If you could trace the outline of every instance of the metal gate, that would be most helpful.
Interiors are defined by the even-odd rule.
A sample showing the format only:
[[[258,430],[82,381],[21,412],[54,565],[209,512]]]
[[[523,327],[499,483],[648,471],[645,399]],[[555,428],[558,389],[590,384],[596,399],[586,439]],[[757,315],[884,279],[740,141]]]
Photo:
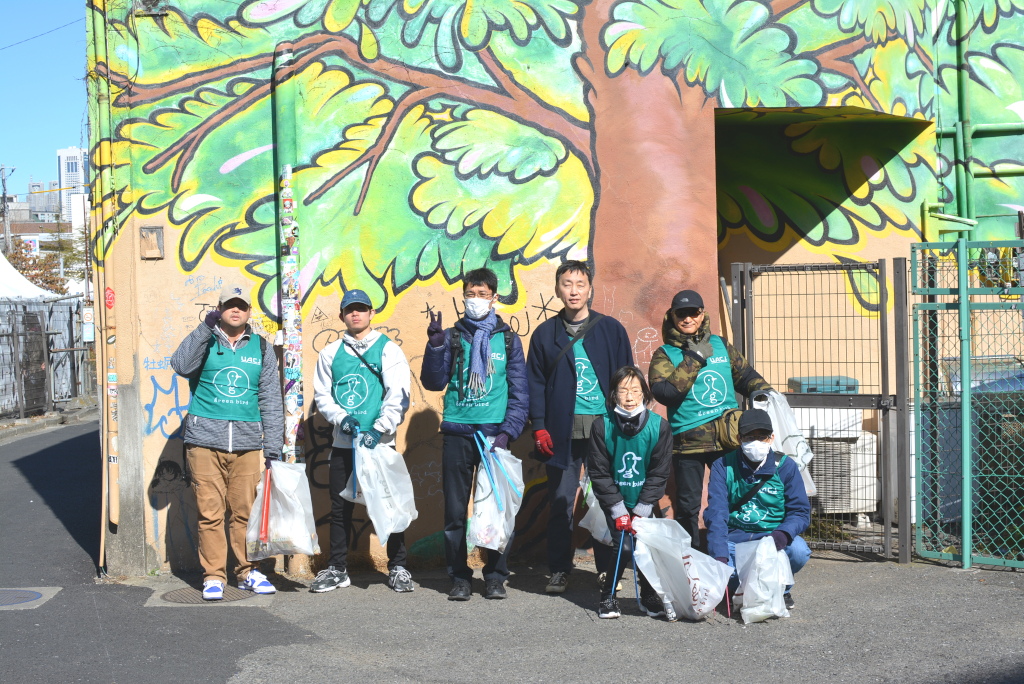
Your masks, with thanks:
[[[898,547],[900,562],[910,561],[910,524],[897,527],[897,520],[909,520],[909,484],[898,491],[897,481],[909,482],[909,424],[907,420],[909,368],[906,259],[894,259],[891,277],[886,260],[864,263],[761,265],[737,262],[732,265],[731,318],[734,344],[775,389],[785,393],[814,455],[809,468],[818,493],[811,497],[812,519],[805,538],[813,549],[874,554],[890,557]],[[905,501],[908,513],[898,515],[896,500]]]
[[[955,242],[915,244],[912,249],[912,292],[923,299],[913,307],[917,474],[917,552],[924,557],[957,561],[967,568],[975,562],[1024,568],[1024,299],[1024,241],[973,242],[962,239]]]

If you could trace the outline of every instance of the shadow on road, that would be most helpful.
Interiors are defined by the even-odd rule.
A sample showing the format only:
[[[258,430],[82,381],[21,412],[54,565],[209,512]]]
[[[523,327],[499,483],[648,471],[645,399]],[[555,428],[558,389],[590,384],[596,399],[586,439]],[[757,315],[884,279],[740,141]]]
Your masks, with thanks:
[[[101,460],[98,433],[93,430],[40,450],[12,462],[64,526],[73,539],[88,555],[95,565],[98,561],[101,495]]]

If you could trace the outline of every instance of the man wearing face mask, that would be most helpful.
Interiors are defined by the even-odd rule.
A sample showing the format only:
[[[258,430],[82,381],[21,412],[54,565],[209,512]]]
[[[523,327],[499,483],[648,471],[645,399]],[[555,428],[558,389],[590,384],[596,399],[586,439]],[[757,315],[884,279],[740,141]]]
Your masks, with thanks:
[[[466,601],[471,598],[472,570],[468,567],[465,525],[474,472],[481,459],[473,434],[480,430],[497,448],[508,449],[509,443],[519,436],[526,422],[529,401],[524,353],[520,340],[494,311],[497,292],[497,278],[493,271],[483,268],[467,272],[464,277],[465,316],[449,329],[443,327],[440,313],[432,313],[420,377],[425,390],[445,391],[442,424],[442,485],[445,501],[444,522],[445,552],[449,575],[453,582],[448,600]],[[488,549],[483,574],[485,582],[484,598],[506,599],[505,582],[508,576],[507,558],[513,544],[510,539],[503,553]]]
[[[550,510],[547,531],[547,557],[551,575],[545,591],[551,594],[564,594],[573,567],[574,549],[572,543],[573,515],[583,462],[588,449],[592,423],[607,412],[606,400],[612,375],[619,367],[632,366],[633,360],[629,337],[620,322],[589,309],[592,286],[590,267],[582,261],[565,261],[556,271],[556,295],[565,305],[561,312],[538,326],[531,338],[527,365],[530,391],[530,416],[537,455],[546,461]],[[596,565],[603,569],[607,564],[602,557],[609,547],[594,543]]]
[[[649,369],[649,380],[654,397],[666,407],[674,436],[673,459],[676,488],[674,516],[691,537],[695,548],[702,548],[699,532],[699,518],[706,468],[728,450],[736,446],[736,442],[728,443],[730,425],[734,428],[739,412],[735,395],[737,391],[750,398],[772,389],[735,348],[710,331],[710,319],[705,315],[702,297],[694,290],[685,290],[676,294],[663,320],[662,331],[664,343],[653,355]]]
[[[708,531],[709,555],[735,569],[735,544],[771,536],[778,550],[785,550],[795,575],[809,560],[811,551],[800,535],[810,524],[810,506],[797,463],[787,456],[778,454],[771,448],[774,438],[770,414],[760,409],[744,411],[739,421],[741,447],[726,454],[712,465],[705,521]],[[786,608],[794,608],[794,602],[788,587],[785,597]],[[734,573],[732,585],[737,581]]]

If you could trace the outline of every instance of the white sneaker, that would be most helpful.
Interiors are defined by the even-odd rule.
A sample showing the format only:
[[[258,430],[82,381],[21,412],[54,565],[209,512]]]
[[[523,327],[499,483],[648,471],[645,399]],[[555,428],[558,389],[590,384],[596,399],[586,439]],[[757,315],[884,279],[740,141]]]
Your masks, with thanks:
[[[239,582],[238,587],[239,589],[251,591],[257,594],[274,594],[277,590],[269,581],[263,573],[256,569],[252,569],[244,581]]]
[[[211,601],[223,599],[224,583],[218,580],[208,580],[203,583],[202,597],[204,600]]]

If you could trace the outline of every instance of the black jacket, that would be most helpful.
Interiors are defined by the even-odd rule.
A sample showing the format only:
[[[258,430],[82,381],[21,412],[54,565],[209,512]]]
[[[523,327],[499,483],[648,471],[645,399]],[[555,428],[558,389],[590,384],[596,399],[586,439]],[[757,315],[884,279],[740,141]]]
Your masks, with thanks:
[[[623,504],[623,498],[612,476],[612,466],[605,442],[605,420],[614,420],[621,430],[624,418],[612,412],[606,417],[596,419],[593,425],[587,459],[587,470],[593,486],[593,490],[602,509],[614,518],[613,509],[618,505]],[[667,483],[672,466],[672,433],[668,420],[662,419],[658,440],[652,453],[647,455],[646,478],[638,500],[638,504],[647,504],[654,508],[665,493]],[[635,428],[637,432],[643,428],[652,415],[649,410],[644,412]]]
[[[563,469],[569,469],[577,377],[573,349],[566,352],[548,376],[547,369],[570,340],[560,316],[554,316],[538,326],[531,337],[527,362],[527,370],[530,398],[529,415],[534,430],[548,430],[554,444],[555,455],[547,464]],[[603,393],[607,398],[611,378],[620,367],[633,364],[633,356],[629,338],[623,326],[614,318],[603,316],[585,334],[581,341],[593,366]],[[590,317],[597,313],[590,310]]]

